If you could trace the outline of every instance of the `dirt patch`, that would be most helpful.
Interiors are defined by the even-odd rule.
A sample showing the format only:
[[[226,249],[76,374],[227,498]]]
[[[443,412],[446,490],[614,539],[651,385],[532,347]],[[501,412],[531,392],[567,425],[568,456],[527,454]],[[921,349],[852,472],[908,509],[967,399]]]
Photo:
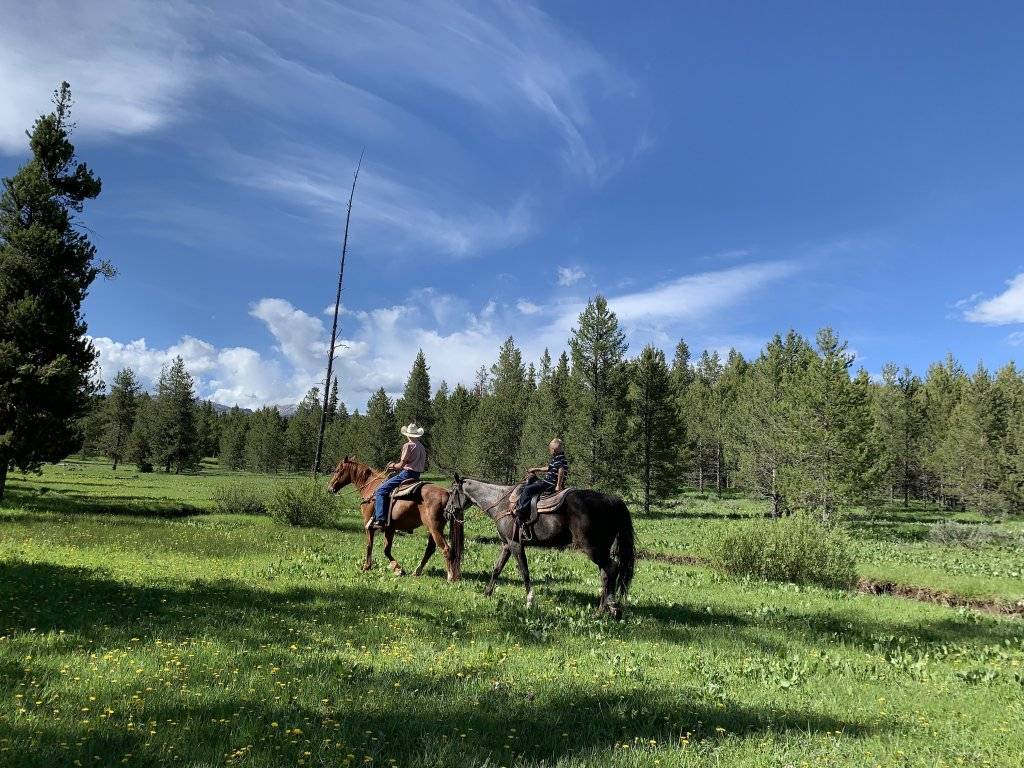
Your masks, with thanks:
[[[922,587],[898,584],[891,582],[860,579],[857,585],[858,592],[874,595],[886,595],[957,608],[962,607],[1002,616],[1024,618],[1024,600],[1013,603],[987,598],[971,598],[955,595],[948,592]]]
[[[1004,617],[1024,618],[1024,600],[1013,603],[993,599],[964,597],[940,590],[861,578],[857,581],[856,590],[864,594],[892,596],[954,608],[966,608]],[[675,565],[711,567],[712,563],[708,559],[688,554],[679,555],[640,550],[637,554],[638,558]]]

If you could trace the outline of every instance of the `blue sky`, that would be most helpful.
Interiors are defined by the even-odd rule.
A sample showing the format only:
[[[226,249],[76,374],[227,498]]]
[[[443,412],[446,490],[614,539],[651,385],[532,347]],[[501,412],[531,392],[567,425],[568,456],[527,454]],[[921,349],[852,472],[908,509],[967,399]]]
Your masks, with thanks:
[[[347,189],[358,153],[367,150],[353,215],[340,366],[344,399],[357,408],[377,386],[399,391],[417,348],[425,349],[435,382],[466,380],[512,334],[530,358],[561,348],[583,301],[603,291],[626,326],[633,352],[650,341],[670,350],[681,335],[696,349],[735,347],[752,356],[774,331],[836,328],[872,374],[890,360],[920,370],[951,351],[970,368],[1019,360],[1024,342],[1024,95],[1024,9],[1018,3],[622,3],[298,2],[0,2],[0,173],[9,176],[26,157],[24,133],[61,78],[73,83],[78,152],[102,177],[105,191],[84,215],[101,254],[121,272],[93,288],[85,310],[108,379],[123,365],[133,365],[150,382],[172,355],[183,354],[204,395],[229,404],[291,403],[321,376]]]

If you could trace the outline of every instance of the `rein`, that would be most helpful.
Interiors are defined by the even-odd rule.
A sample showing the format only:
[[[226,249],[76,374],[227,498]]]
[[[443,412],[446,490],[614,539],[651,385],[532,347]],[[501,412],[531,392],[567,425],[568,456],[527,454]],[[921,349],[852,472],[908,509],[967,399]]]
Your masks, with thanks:
[[[372,473],[370,478],[366,482],[361,485],[357,486],[357,490],[360,494],[372,483],[376,480],[388,474],[388,470],[383,470]]]

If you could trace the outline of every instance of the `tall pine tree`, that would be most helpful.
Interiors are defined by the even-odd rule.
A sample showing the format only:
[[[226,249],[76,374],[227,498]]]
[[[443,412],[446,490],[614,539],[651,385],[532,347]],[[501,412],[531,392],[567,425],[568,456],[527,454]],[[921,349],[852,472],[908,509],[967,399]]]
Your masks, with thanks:
[[[119,463],[126,458],[128,443],[135,420],[141,387],[131,368],[124,368],[116,374],[110,393],[105,402],[105,423],[106,429],[103,440],[104,453],[112,460],[112,469],[116,470]]]
[[[71,88],[65,81],[54,95],[54,111],[37,119],[29,135],[32,158],[12,177],[3,179],[0,200],[0,500],[4,493],[8,470],[13,467],[26,471],[38,469],[44,462],[57,462],[78,449],[78,422],[88,408],[95,386],[90,376],[96,353],[88,337],[80,306],[97,274],[112,269],[96,260],[96,250],[75,220],[87,200],[98,197],[102,184],[84,163],[77,162],[70,135]]]
[[[382,468],[390,462],[397,460],[401,441],[395,410],[391,400],[384,389],[380,387],[368,401],[366,414],[361,426],[362,452],[361,456],[373,467]]]
[[[626,378],[624,360],[627,344],[615,313],[610,310],[604,297],[599,295],[587,304],[572,332],[569,342],[572,359],[569,438],[566,451],[572,463],[574,475],[581,483],[597,489],[614,491],[623,487],[626,479]]]
[[[517,477],[519,455],[523,432],[524,413],[529,391],[526,381],[526,370],[523,364],[521,352],[515,345],[514,340],[510,336],[501,347],[497,363],[492,367],[488,391],[477,408],[473,434],[475,453],[474,465],[480,474],[499,482],[512,483]]]
[[[636,460],[633,464],[642,493],[644,512],[649,514],[652,502],[662,500],[680,487],[677,450],[679,428],[678,415],[672,396],[672,384],[670,372],[663,351],[649,345],[643,349],[639,358],[631,364],[628,397],[630,407],[629,430],[632,450]]]

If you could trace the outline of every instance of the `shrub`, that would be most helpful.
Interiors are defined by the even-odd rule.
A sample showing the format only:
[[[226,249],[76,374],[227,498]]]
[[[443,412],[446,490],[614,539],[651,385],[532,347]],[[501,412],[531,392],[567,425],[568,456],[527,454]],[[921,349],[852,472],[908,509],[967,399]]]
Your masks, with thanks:
[[[241,483],[218,487],[214,493],[214,508],[216,512],[224,514],[238,514],[259,515],[266,514],[268,510],[262,496],[250,487]]]
[[[799,583],[812,583],[830,587],[848,587],[856,580],[855,563],[847,537],[841,530],[824,525],[817,517],[807,513],[798,513],[790,517],[746,523],[725,534],[716,544],[718,562],[726,572],[766,580]]]
[[[269,512],[274,519],[292,525],[306,527],[333,527],[336,523],[336,510],[335,501],[322,484],[311,481],[289,483],[278,486],[270,497]]]
[[[1010,543],[1014,538],[1008,534],[990,526],[964,524],[953,522],[943,522],[931,526],[929,530],[929,540],[935,543],[947,546],[961,546],[969,548],[976,548],[991,544],[997,545]]]

